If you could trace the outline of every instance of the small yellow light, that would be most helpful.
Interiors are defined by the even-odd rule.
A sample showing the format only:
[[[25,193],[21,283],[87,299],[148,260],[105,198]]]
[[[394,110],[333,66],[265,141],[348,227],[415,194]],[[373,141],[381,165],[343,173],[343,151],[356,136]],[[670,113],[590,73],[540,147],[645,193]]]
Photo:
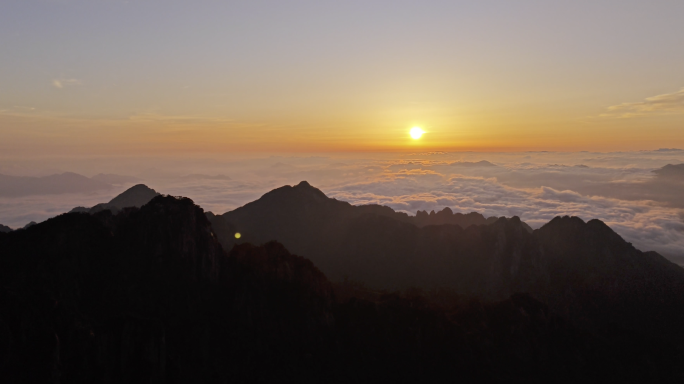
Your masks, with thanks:
[[[420,139],[424,132],[420,127],[413,127],[410,131],[410,136],[415,140]]]
[[[242,238],[241,237],[241,234],[238,232],[235,233],[235,238],[238,239]]]

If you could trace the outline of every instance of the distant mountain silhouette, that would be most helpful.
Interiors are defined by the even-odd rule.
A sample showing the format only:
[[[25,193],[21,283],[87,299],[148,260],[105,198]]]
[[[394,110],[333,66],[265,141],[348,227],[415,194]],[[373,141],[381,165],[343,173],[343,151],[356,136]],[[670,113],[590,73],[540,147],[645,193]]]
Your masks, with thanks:
[[[106,210],[110,210],[115,214],[124,208],[133,207],[139,208],[146,204],[155,197],[161,194],[143,184],[138,184],[128,189],[107,203],[100,203],[91,208],[81,207],[76,207],[69,212],[85,212],[94,213]]]
[[[138,177],[129,176],[112,174],[105,174],[101,173],[90,178],[104,183],[115,185],[120,185],[130,183],[135,183],[141,181]]]
[[[673,179],[678,180],[684,182],[684,164],[678,164],[676,165],[668,164],[663,167],[659,169],[652,171],[660,178]]]
[[[113,187],[110,184],[95,180],[86,177],[75,173],[68,172],[65,173],[41,177],[27,177],[0,175],[0,196],[16,197],[32,195],[45,195],[69,193],[79,193],[92,192],[110,189]]]
[[[678,383],[684,377],[679,353],[671,338],[656,340],[607,321],[592,329],[579,328],[530,294],[514,294],[501,300],[489,302],[448,292],[409,290],[399,293],[368,292],[364,287],[346,281],[333,286],[311,261],[292,254],[279,243],[269,242],[261,246],[238,244],[227,254],[218,242],[206,214],[189,199],[159,195],[140,208],[124,208],[116,216],[109,210],[91,214],[67,213],[20,231],[0,235],[0,377],[11,383],[58,382],[80,383],[295,382],[311,383],[444,382],[565,382]],[[603,312],[620,311],[620,315],[649,320],[653,328],[678,319],[673,305],[670,313],[660,313],[661,307],[674,304],[667,288],[682,280],[656,255],[638,253],[600,222],[585,223],[573,218],[558,218],[545,227],[544,241],[518,249],[519,240],[532,239],[515,218],[465,229],[452,225],[419,227],[384,216],[372,214],[359,216],[359,233],[375,227],[390,238],[427,230],[431,242],[453,233],[462,234],[462,248],[474,247],[484,235],[498,258],[512,267],[518,257],[525,261],[518,268],[530,277],[546,263],[561,274],[551,274],[542,283],[583,305],[582,312],[600,319]],[[324,198],[314,188],[305,186],[303,202]],[[471,253],[471,258],[485,257],[485,264],[496,265],[485,253]],[[632,267],[645,269],[650,278],[632,274]],[[524,256],[540,248],[537,262]],[[483,274],[506,275],[509,271],[485,270]],[[624,265],[624,255],[633,256],[632,265]],[[571,272],[581,266],[583,276]],[[637,305],[622,302],[629,296]],[[555,266],[569,268],[565,274]],[[655,288],[662,296],[651,296]]]
[[[628,181],[615,181],[594,183],[594,182],[584,185],[579,185],[571,189],[584,195],[596,195],[612,197],[625,200],[651,200],[669,205],[676,208],[684,208],[684,194],[681,192],[684,187],[684,164],[668,164],[658,169],[653,170],[654,177],[642,180],[638,182]]]
[[[12,229],[10,227],[0,224],[0,232],[4,233],[8,233],[12,231]]]
[[[460,162],[462,161],[449,163],[450,166],[465,167],[496,167],[496,165],[491,163],[491,162],[484,160],[477,162]]]
[[[213,175],[215,176],[200,174],[188,174],[190,175],[183,176],[179,179],[188,180],[231,180],[231,178],[227,176],[223,175]]]
[[[665,203],[673,207],[680,208],[684,208],[684,195],[682,191],[684,187],[684,164],[667,164],[661,168],[653,171],[655,177],[644,182],[632,185],[628,184],[624,186],[618,184],[616,188],[620,188],[623,194],[617,196],[623,198],[639,200],[643,200],[647,199]]]
[[[286,186],[267,193],[262,198],[221,216],[210,217],[219,239],[227,249],[241,242],[261,243],[276,240],[294,252],[310,259],[334,282],[347,278],[366,283],[371,289],[402,289],[414,286],[429,288],[447,287],[460,294],[491,300],[502,300],[517,292],[528,292],[574,323],[588,328],[609,323],[684,340],[684,292],[684,270],[656,253],[638,251],[598,219],[586,222],[576,217],[559,217],[532,233],[517,217],[498,219],[490,225],[428,225],[421,228],[414,224],[415,219],[381,206],[354,206],[327,197],[319,190],[304,182],[294,187]],[[469,224],[483,221],[477,214],[460,216]],[[447,211],[443,216],[448,219],[456,216]],[[242,234],[240,239],[235,239],[234,232]]]

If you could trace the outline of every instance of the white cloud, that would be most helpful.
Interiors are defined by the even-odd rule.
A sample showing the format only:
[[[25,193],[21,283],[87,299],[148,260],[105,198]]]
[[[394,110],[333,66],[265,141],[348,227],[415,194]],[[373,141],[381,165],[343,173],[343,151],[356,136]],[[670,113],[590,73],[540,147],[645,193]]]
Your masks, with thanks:
[[[78,79],[70,78],[61,78],[57,79],[53,79],[52,81],[52,85],[57,88],[61,89],[68,86],[73,86],[82,85],[82,81]]]
[[[647,98],[644,101],[638,102],[623,103],[615,106],[608,107],[608,113],[600,115],[604,117],[616,117],[627,118],[645,115],[646,114],[662,112],[679,113],[684,113],[684,88],[677,92],[667,94],[663,94]]]

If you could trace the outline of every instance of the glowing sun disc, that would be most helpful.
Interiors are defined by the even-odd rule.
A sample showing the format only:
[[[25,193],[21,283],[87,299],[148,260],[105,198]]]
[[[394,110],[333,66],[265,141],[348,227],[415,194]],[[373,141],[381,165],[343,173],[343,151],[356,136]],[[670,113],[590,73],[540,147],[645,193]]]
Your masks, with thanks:
[[[420,139],[424,132],[420,127],[415,127],[410,130],[410,136],[415,140]]]

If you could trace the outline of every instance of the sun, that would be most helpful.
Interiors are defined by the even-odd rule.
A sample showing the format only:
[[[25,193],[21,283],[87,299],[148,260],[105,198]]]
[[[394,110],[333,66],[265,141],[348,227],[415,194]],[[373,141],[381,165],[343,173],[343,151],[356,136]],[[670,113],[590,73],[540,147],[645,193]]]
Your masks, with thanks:
[[[410,131],[410,136],[415,140],[420,139],[424,132],[420,127],[413,127]]]

